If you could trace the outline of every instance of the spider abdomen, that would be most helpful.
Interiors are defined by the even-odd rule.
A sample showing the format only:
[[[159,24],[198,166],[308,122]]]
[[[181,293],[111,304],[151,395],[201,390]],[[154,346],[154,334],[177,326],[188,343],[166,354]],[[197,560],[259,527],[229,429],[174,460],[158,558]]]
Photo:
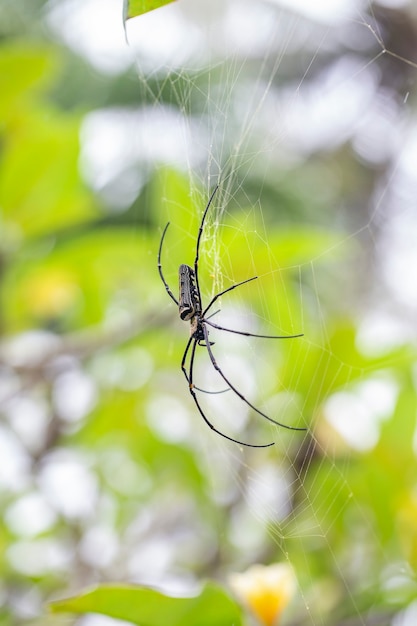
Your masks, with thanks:
[[[201,307],[196,286],[194,270],[189,266],[185,264],[181,264],[179,267],[179,312],[180,318],[184,321],[190,320],[197,314],[201,314]]]

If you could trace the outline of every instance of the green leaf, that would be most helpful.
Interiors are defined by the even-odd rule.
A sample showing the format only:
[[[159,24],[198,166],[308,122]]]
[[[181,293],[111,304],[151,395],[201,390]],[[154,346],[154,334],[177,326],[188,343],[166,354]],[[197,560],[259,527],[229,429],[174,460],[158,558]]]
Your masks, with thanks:
[[[21,232],[29,236],[44,234],[72,224],[90,219],[95,213],[90,194],[81,181],[79,174],[79,135],[80,121],[79,117],[44,108],[17,111],[14,120],[6,139],[0,175],[0,203],[5,221],[11,224],[17,224]]]
[[[3,45],[0,50],[0,117],[3,123],[11,115],[16,115],[16,111],[32,96],[32,92],[38,90],[47,84],[53,76],[56,63],[56,59],[52,57],[52,50],[40,45],[28,45],[23,43]]]
[[[50,607],[53,612],[88,613],[98,613],[144,626],[238,626],[242,624],[240,608],[218,585],[208,582],[197,596],[189,597],[171,597],[153,589],[130,585],[101,585],[81,595],[51,603]]]
[[[124,0],[124,19],[126,20],[143,14],[161,7],[175,0]]]

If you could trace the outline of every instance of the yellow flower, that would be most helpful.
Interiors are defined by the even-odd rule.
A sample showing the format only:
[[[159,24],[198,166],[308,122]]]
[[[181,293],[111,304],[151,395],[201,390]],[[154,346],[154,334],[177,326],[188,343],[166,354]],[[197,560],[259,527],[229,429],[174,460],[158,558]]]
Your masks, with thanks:
[[[41,317],[54,317],[64,314],[72,305],[73,307],[80,295],[76,280],[70,273],[63,269],[57,268],[47,268],[36,271],[32,274],[24,287],[24,293],[25,301],[29,304],[31,312]]]
[[[277,626],[284,610],[290,602],[296,591],[296,580],[294,572],[290,565],[282,563],[268,566],[254,565],[242,574],[235,574],[230,577],[230,586],[235,593],[257,618],[262,625],[269,626]]]

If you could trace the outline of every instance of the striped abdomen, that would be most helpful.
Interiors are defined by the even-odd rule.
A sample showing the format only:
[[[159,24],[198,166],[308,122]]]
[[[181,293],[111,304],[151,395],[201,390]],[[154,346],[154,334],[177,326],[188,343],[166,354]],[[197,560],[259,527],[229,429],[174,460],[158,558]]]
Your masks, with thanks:
[[[181,319],[185,321],[192,319],[197,314],[201,313],[201,308],[196,286],[195,281],[195,275],[194,271],[189,265],[181,264],[179,268],[179,314]]]

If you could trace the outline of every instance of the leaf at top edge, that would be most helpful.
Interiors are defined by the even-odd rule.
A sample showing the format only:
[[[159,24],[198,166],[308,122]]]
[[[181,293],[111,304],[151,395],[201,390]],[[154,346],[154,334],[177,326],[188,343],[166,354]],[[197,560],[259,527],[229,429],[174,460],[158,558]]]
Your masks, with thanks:
[[[170,3],[175,0],[124,0],[124,19],[125,21],[132,18],[146,13],[161,7]]]
[[[242,626],[241,610],[234,600],[220,587],[213,583],[207,582],[198,595],[191,597],[174,597],[166,595],[155,589],[131,585],[114,585],[110,584],[100,585],[77,596],[53,602],[49,606],[52,612],[57,613],[67,612],[80,614],[85,613],[97,613],[130,622],[139,626],[197,626]]]

